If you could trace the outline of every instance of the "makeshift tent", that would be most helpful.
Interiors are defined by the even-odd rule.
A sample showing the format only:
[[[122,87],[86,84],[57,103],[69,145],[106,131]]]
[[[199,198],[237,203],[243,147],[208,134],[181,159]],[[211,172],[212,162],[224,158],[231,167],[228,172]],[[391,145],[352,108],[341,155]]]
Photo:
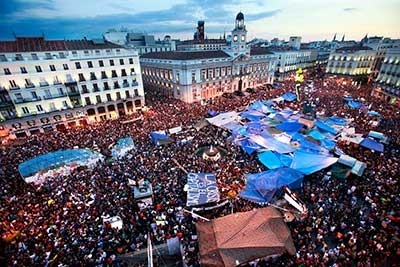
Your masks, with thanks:
[[[245,118],[251,121],[258,121],[265,117],[265,114],[261,112],[253,110],[247,110],[249,111],[245,111],[239,114],[243,118]]]
[[[316,129],[313,130],[307,135],[315,139],[316,140],[321,140],[325,139],[325,137],[321,132]]]
[[[352,166],[351,173],[352,173],[358,176],[362,176],[362,175],[365,170],[367,166],[366,163],[362,162],[357,160],[353,167]]]
[[[379,140],[383,140],[385,139],[385,135],[383,133],[375,131],[370,131],[368,135],[370,137],[371,137],[375,138]]]
[[[169,136],[164,132],[166,131],[159,131],[155,132],[151,132],[150,135],[151,139],[153,143],[153,144],[158,145],[162,145],[167,144],[172,142],[172,141]]]
[[[349,101],[347,102],[349,103],[347,103],[350,108],[357,109],[361,108],[362,104],[360,102],[351,100]]]
[[[334,128],[323,122],[319,121],[318,120],[315,124],[320,130],[331,133],[335,135],[339,132]]]
[[[246,175],[246,187],[240,192],[239,196],[254,202],[261,203],[267,203],[271,201],[275,195],[283,186],[287,186],[291,189],[299,189],[302,183],[304,175],[300,172],[290,168],[283,167],[271,170],[270,170],[255,174],[250,174]]]
[[[274,169],[278,168],[283,167],[283,165],[281,161],[277,156],[276,154],[271,151],[268,151],[258,154],[258,158],[263,165],[270,169]]]
[[[256,151],[263,148],[263,147],[253,142],[246,138],[247,139],[235,140],[235,144],[241,147],[246,153],[251,154],[255,151]]]
[[[368,137],[369,138],[365,138],[360,144],[362,146],[375,151],[382,152],[384,151],[384,145],[378,142],[373,139]]]
[[[300,117],[298,121],[300,123],[304,125],[309,129],[313,128],[315,123],[313,120],[305,118]]]
[[[345,126],[347,122],[348,121],[344,118],[336,116],[333,116],[329,118],[325,121],[325,123],[330,124],[338,125],[343,126]]]
[[[196,223],[196,227],[198,235],[201,266],[206,267],[213,267],[236,266],[257,259],[280,254],[287,252],[292,256],[296,252],[290,232],[283,220],[281,213],[271,206],[242,213],[237,213],[218,218],[208,222],[200,221]]]
[[[208,110],[207,114],[211,116],[212,117],[213,117],[219,114],[219,112],[217,111],[212,110]]]
[[[287,92],[281,96],[285,101],[287,101],[291,102],[297,99],[297,98],[296,94],[290,93],[291,92]]]
[[[237,119],[238,115],[235,111],[231,111],[233,112],[228,112],[222,113],[212,118],[207,118],[206,120],[210,123],[218,127],[223,127],[223,125],[228,123]]]
[[[380,116],[380,113],[376,111],[372,110],[370,112],[369,110],[367,114],[373,116]]]
[[[303,124],[296,122],[288,122],[286,121],[276,126],[276,128],[277,128],[283,131],[288,132],[296,132],[300,130],[303,126]]]
[[[330,166],[338,161],[338,158],[332,157],[328,155],[317,154],[312,152],[302,151],[304,150],[299,150],[294,153],[293,160],[290,167],[301,172],[306,175],[308,175]]]
[[[72,149],[70,150],[65,150],[53,152],[47,154],[41,155],[29,160],[24,162],[19,165],[18,169],[22,177],[29,177],[34,175],[39,172],[46,171],[68,165],[73,164],[76,166],[87,166],[95,163],[99,160],[103,160],[104,156],[97,152],[85,149]]]
[[[275,113],[276,111],[268,106],[270,106],[271,105],[267,105],[261,101],[256,101],[247,108],[250,110],[255,110],[264,113],[268,114],[269,113]]]
[[[249,135],[249,139],[253,142],[267,149],[279,152],[280,153],[289,153],[295,151],[295,148],[289,145],[279,141],[269,135],[268,137],[264,131],[263,133],[259,135],[255,135],[251,134]]]
[[[118,140],[116,144],[112,147],[111,152],[112,157],[115,159],[123,157],[127,152],[135,148],[133,140],[131,137],[126,137]]]
[[[332,165],[331,171],[332,175],[332,177],[340,179],[344,179],[348,177],[351,171],[350,170],[348,167],[341,164],[335,163],[337,164]]]

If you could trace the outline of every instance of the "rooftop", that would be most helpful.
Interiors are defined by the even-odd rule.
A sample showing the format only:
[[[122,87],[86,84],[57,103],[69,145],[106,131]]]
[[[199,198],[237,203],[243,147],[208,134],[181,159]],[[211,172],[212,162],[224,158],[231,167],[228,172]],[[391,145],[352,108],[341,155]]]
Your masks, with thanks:
[[[80,40],[46,40],[42,37],[18,37],[13,41],[0,41],[0,52],[25,52],[48,51],[54,51],[77,50],[84,50],[112,48],[122,48],[121,46],[114,44],[104,40],[100,42],[91,40],[84,39]]]
[[[250,51],[250,55],[259,55],[270,54],[274,54],[269,48],[265,47],[252,47]]]
[[[186,40],[182,41],[179,45],[184,45],[201,44],[226,44],[226,40],[224,39],[206,39],[204,40]]]
[[[140,57],[142,58],[159,59],[180,60],[206,59],[211,58],[226,58],[230,57],[230,56],[221,50],[216,50],[218,51],[206,51],[184,52],[185,51],[178,52],[174,51],[160,52],[155,52],[144,54]]]
[[[356,45],[354,46],[349,46],[336,49],[336,52],[353,52],[367,50],[372,50],[372,48],[364,46]]]

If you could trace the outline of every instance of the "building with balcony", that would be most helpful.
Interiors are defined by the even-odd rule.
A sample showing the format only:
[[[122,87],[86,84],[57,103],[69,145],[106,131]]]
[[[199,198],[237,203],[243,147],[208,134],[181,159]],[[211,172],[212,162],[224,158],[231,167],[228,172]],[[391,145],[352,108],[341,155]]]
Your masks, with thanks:
[[[45,130],[60,129],[67,127],[72,127],[96,121],[119,117],[120,115],[132,113],[144,106],[144,95],[138,53],[103,40],[46,40],[42,38],[17,38],[13,41],[0,41],[0,119],[3,127],[8,128],[10,132],[20,136]]]
[[[247,32],[244,22],[244,15],[240,12],[236,17],[235,29],[232,32],[232,40],[221,50],[184,51],[149,53],[142,55],[140,58],[142,69],[142,75],[144,84],[147,90],[156,90],[167,96],[174,97],[188,103],[196,102],[213,98],[229,92],[240,91],[250,87],[255,87],[260,84],[273,83],[277,57],[266,48],[256,48],[252,49],[246,44]]]
[[[329,57],[326,72],[331,74],[346,75],[352,76],[361,75],[370,75],[376,52],[369,47],[357,45],[358,46],[344,47],[340,48],[331,53]]]
[[[381,96],[385,96],[389,99],[396,98],[400,98],[400,48],[393,48],[386,51],[386,54],[381,67],[378,75],[376,81],[378,84],[377,91],[383,93]]]

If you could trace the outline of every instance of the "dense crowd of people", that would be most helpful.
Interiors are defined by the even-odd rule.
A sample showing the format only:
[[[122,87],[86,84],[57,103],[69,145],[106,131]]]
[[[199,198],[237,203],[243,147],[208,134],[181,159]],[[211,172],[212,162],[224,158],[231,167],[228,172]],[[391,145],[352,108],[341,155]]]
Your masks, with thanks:
[[[174,99],[167,99],[154,93],[147,93],[146,99],[149,110],[135,115],[141,119],[130,123],[120,123],[132,117],[100,122],[69,130],[43,133],[15,141],[1,147],[0,234],[3,238],[1,242],[1,256],[4,264],[10,266],[80,266],[127,265],[119,256],[146,248],[149,235],[154,245],[165,243],[169,238],[179,237],[184,250],[183,261],[186,266],[199,266],[198,243],[196,239],[195,217],[183,211],[186,203],[186,171],[191,172],[216,172],[221,199],[230,199],[229,204],[213,210],[198,213],[211,219],[231,213],[250,210],[260,206],[236,197],[245,185],[244,174],[264,171],[265,167],[259,163],[255,154],[249,155],[226,138],[231,134],[226,130],[210,125],[196,131],[192,126],[205,117],[208,110],[225,111],[240,110],[256,99],[265,100],[274,98],[294,88],[294,81],[287,79],[280,90],[263,87],[241,96],[215,98],[206,105],[184,103]],[[328,176],[325,170],[306,177],[302,189],[297,193],[308,206],[308,215],[289,223],[297,253],[293,256],[285,254],[277,258],[259,261],[256,266],[395,266],[400,255],[399,234],[400,211],[399,206],[400,146],[400,114],[399,108],[370,97],[368,92],[370,85],[356,86],[337,78],[311,78],[314,85],[304,92],[303,98],[312,103],[317,114],[325,116],[338,115],[352,120],[357,132],[366,135],[371,129],[385,133],[390,139],[383,153],[377,153],[351,143],[338,142],[337,146],[347,154],[367,164],[367,169],[362,177],[350,175],[347,179],[341,180]],[[26,184],[18,173],[18,164],[39,155],[76,147],[97,150],[108,158],[91,169],[79,168],[68,176],[59,176],[49,179],[40,186]],[[133,179],[136,183],[143,180],[153,185],[153,205],[141,209],[136,201],[130,183]],[[184,131],[171,137],[176,141],[164,146],[155,146],[148,137],[151,131],[163,130],[181,125]],[[379,111],[381,116],[377,125],[370,122],[377,119],[357,109],[350,109],[342,99],[345,94],[359,99],[364,98],[370,108]],[[110,159],[112,143],[128,135],[134,139],[135,149],[120,159]],[[196,155],[198,148],[210,145],[221,146],[228,152],[221,160],[212,163]],[[103,222],[103,217],[118,216],[123,220],[123,228],[118,230]],[[296,102],[278,104],[280,108],[289,107],[294,110],[301,110],[301,104]],[[177,140],[193,136],[190,142],[184,145]]]

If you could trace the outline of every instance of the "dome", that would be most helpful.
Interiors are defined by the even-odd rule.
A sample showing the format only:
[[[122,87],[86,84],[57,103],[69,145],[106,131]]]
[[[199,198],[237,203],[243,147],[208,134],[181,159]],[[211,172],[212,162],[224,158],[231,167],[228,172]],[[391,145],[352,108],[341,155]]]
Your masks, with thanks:
[[[244,14],[241,12],[239,12],[236,17],[236,20],[244,20]]]

